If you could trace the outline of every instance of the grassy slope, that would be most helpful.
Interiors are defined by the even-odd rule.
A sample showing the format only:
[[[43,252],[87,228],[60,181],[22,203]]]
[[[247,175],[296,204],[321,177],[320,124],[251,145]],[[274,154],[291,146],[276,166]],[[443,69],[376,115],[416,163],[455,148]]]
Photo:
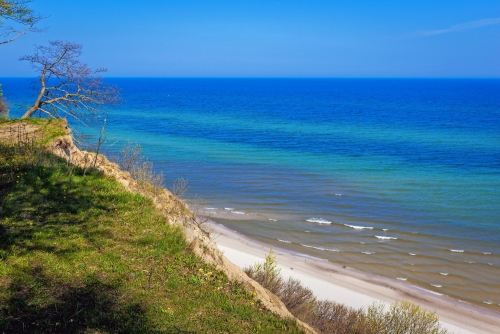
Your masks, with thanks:
[[[219,333],[228,332],[241,333],[300,332],[295,323],[277,318],[259,306],[252,293],[244,290],[239,284],[228,281],[226,276],[203,262],[188,249],[180,229],[167,224],[164,216],[156,210],[150,200],[126,191],[120,184],[95,172],[85,173],[50,154],[38,152],[33,145],[17,149],[0,143],[0,327],[7,332],[41,333],[46,332],[80,332],[181,333],[190,332]],[[50,130],[49,137],[60,133],[57,123],[48,125],[42,121],[41,125]]]

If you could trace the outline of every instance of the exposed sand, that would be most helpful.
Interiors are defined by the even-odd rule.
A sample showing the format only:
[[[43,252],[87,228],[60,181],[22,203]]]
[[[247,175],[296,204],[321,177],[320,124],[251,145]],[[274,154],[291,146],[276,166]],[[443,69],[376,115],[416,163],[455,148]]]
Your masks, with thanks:
[[[411,285],[406,283],[368,274],[349,268],[345,268],[326,261],[300,254],[296,254],[274,247],[274,252],[282,273],[286,277],[290,276],[300,280],[315,293],[318,298],[332,300],[356,308],[367,308],[373,301],[382,302],[388,305],[396,301],[406,299],[430,311],[436,311],[443,326],[453,333],[500,333],[500,313],[498,313],[469,304],[460,302]],[[236,232],[230,230],[215,222],[211,222],[212,235],[219,248],[230,261],[243,268],[252,265],[257,262],[262,262],[269,252],[270,246],[251,240]]]

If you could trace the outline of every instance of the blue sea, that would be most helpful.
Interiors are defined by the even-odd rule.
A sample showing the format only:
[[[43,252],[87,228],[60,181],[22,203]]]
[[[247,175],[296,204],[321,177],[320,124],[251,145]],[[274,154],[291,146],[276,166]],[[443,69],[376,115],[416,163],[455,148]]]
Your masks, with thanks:
[[[226,79],[116,78],[106,80],[122,88],[122,103],[109,109],[106,119],[108,138],[107,152],[111,155],[128,142],[139,143],[156,170],[164,172],[167,188],[179,177],[188,179],[190,187],[185,197],[203,202],[206,213],[216,221],[259,241],[394,279],[400,279],[433,292],[500,311],[500,80],[444,79]],[[26,78],[5,78],[0,80],[11,105],[11,117],[19,117],[36,95]],[[87,131],[79,122],[69,121],[78,130]]]

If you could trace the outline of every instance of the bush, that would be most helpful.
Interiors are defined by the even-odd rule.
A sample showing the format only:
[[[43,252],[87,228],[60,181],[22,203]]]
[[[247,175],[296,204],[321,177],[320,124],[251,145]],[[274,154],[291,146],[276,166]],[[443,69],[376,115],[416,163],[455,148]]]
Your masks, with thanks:
[[[258,263],[253,266],[243,269],[247,275],[280,298],[291,313],[296,317],[312,326],[321,333],[354,334],[447,334],[446,330],[440,328],[438,316],[434,313],[425,311],[418,306],[407,301],[395,302],[386,313],[384,304],[372,304],[366,313],[361,309],[355,309],[339,303],[325,300],[317,300],[312,291],[301,284],[299,280],[289,278],[286,282],[281,276],[281,271],[271,249],[264,263]]]
[[[385,307],[381,304],[373,304],[368,310],[368,317],[372,323],[380,324],[379,333],[396,334],[417,333],[442,334],[449,333],[444,329],[440,328],[439,319],[435,312],[429,312],[420,308],[420,306],[404,300],[403,301],[397,302],[391,305],[389,310],[385,313]]]

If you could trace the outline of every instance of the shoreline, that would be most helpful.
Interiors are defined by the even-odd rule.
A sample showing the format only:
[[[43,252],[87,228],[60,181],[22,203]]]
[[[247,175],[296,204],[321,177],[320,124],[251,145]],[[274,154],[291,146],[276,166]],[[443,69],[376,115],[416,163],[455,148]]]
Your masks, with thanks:
[[[344,268],[331,262],[303,254],[291,252],[277,247],[272,247],[283,277],[292,277],[300,280],[304,285],[312,290],[318,299],[326,299],[341,303],[356,308],[366,308],[374,302],[381,302],[386,305],[405,299],[431,312],[436,311],[444,328],[456,334],[479,333],[497,333],[500,326],[500,313],[471,304],[458,301],[446,296],[440,296],[433,292],[410,284],[362,272],[348,267]],[[231,262],[242,268],[253,265],[257,262],[263,262],[271,246],[251,239],[214,221],[210,221],[209,226],[213,239],[218,247]]]

